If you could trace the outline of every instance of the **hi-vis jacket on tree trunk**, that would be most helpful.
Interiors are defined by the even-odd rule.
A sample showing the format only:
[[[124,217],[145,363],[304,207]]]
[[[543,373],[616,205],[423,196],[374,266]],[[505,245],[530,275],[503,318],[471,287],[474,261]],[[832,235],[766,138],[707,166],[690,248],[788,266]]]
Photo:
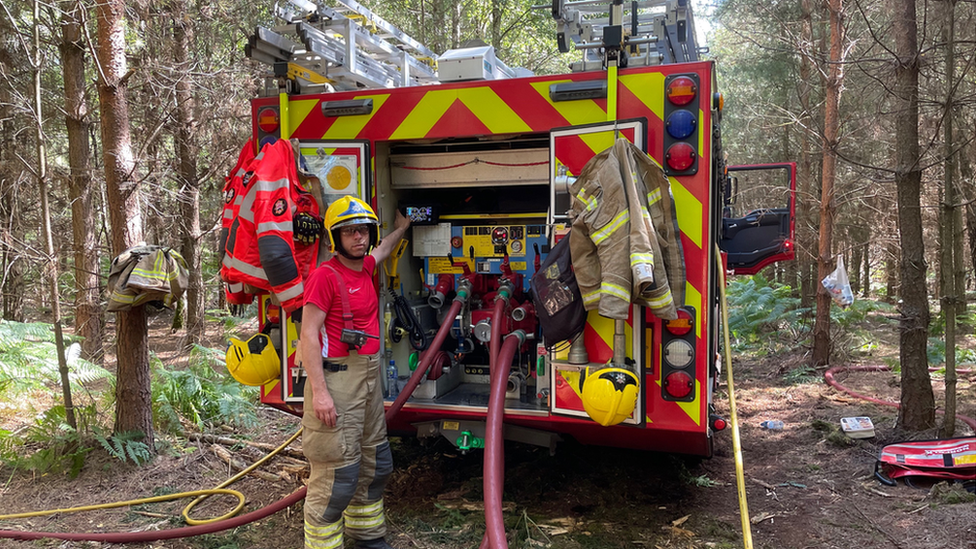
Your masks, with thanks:
[[[287,139],[264,145],[261,152],[249,165],[242,177],[239,190],[232,187],[227,192],[244,194],[228,232],[221,271],[222,279],[229,284],[240,283],[271,292],[285,310],[289,312],[302,308],[303,282],[317,258],[318,242],[301,236],[295,231],[295,220],[303,216],[319,219],[319,209],[315,200],[299,183],[294,151]],[[233,204],[238,198],[225,196],[225,204]],[[233,216],[233,205],[229,210]]]
[[[597,309],[602,316],[617,319],[627,319],[631,303],[647,306],[661,319],[676,319],[676,305],[682,305],[685,280],[685,270],[677,223],[667,178],[662,169],[643,152],[624,138],[618,138],[613,147],[598,154],[586,164],[577,180],[570,187],[573,203],[574,223],[570,238],[574,269],[586,310]]]
[[[151,245],[134,247],[125,251],[112,261],[108,283],[109,299],[107,310],[111,312],[126,311],[149,302],[161,302],[163,306],[169,307],[181,297],[188,283],[189,272],[184,259],[180,254],[168,247]]]

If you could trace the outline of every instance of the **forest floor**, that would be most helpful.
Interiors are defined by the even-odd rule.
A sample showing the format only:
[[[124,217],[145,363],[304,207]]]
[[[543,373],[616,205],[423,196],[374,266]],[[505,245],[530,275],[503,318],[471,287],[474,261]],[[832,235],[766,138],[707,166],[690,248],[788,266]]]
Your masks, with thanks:
[[[798,549],[813,548],[976,549],[976,500],[957,485],[884,486],[872,477],[875,461],[881,446],[901,440],[935,438],[934,431],[908,435],[895,429],[897,410],[842,395],[823,382],[822,372],[803,367],[809,350],[784,342],[793,351],[734,358],[735,388],[752,540],[756,548]],[[506,445],[505,514],[511,548],[587,549],[592,548],[734,548],[743,546],[731,429],[716,434],[714,456],[699,463],[674,456],[564,444],[551,456],[548,450],[511,443]],[[425,446],[415,439],[392,439],[396,469],[388,485],[386,500],[389,542],[396,548],[455,549],[478,547],[484,530],[481,452],[462,454],[444,440]],[[163,436],[160,456],[144,467],[121,463],[100,450],[90,452],[78,478],[61,474],[35,475],[0,467],[0,514],[72,507],[212,487],[234,474],[209,444]],[[186,500],[99,511],[0,521],[0,529],[57,532],[127,532],[179,528]],[[261,520],[223,533],[124,546],[132,548],[301,548],[303,521],[300,504]],[[250,475],[231,487],[246,494],[248,512],[269,504],[300,488],[305,473],[294,459],[278,458],[261,468],[271,474],[259,479]],[[279,445],[300,427],[298,418],[262,407],[260,428],[221,435]],[[887,372],[843,373],[838,380],[851,389],[893,402],[899,397],[898,374]],[[874,318],[869,329],[878,342],[871,356],[859,356],[857,364],[879,364],[897,357],[897,327],[890,319]],[[150,345],[167,366],[179,366],[178,339],[168,328],[168,316],[152,318]],[[870,416],[877,430],[874,438],[853,440],[840,433],[839,419],[850,416]],[[976,418],[976,373],[959,376],[959,413]],[[121,545],[53,540],[19,541],[0,539],[0,547],[96,548]],[[226,499],[206,503],[192,512],[196,518],[222,513],[231,505]],[[265,452],[243,444],[228,448],[235,458],[251,463]],[[11,429],[22,417],[0,406],[0,428]],[[760,428],[760,421],[780,418],[786,427],[776,432]],[[728,418],[727,388],[723,382],[718,411]],[[215,329],[209,344],[223,347],[223,329]],[[937,403],[943,400],[943,379],[934,376]],[[958,421],[957,436],[973,434],[968,426]],[[970,333],[962,347],[976,350],[976,339]]]

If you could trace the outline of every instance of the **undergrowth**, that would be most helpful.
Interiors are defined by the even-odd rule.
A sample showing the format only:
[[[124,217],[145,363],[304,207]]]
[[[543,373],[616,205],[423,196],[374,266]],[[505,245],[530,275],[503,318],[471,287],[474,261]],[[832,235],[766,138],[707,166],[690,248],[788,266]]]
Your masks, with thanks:
[[[773,338],[768,336],[775,333],[790,333],[794,342],[804,338],[809,330],[804,317],[810,312],[810,308],[801,308],[799,298],[793,297],[791,287],[770,281],[761,275],[733,279],[727,287],[727,297],[729,305],[729,323],[733,349],[738,352],[749,351],[762,355],[773,353],[790,343],[783,338]]]
[[[200,346],[193,346],[186,370],[167,369],[155,355],[151,360],[153,370],[152,397],[155,426],[172,434],[182,434],[185,423],[199,430],[208,430],[226,424],[249,428],[257,426],[257,389],[243,385],[222,372],[224,357],[222,352]]]
[[[79,358],[74,350],[68,353],[70,375],[75,403],[76,430],[67,424],[61,392],[57,358],[50,325],[40,323],[26,324],[3,322],[0,326],[0,397],[10,402],[26,403],[18,413],[32,416],[23,425],[8,430],[0,429],[0,465],[37,474],[64,472],[74,477],[84,465],[86,456],[94,450],[102,451],[120,461],[140,465],[150,461],[155,453],[139,432],[110,433],[113,414],[115,379],[107,370]],[[154,425],[159,433],[180,435],[188,428],[204,431],[230,425],[248,428],[257,426],[257,390],[238,383],[224,372],[222,351],[194,346],[185,369],[167,369],[156,356],[151,358],[152,380],[152,401]],[[55,403],[37,411],[33,403],[51,401]],[[46,392],[45,399],[36,398]]]

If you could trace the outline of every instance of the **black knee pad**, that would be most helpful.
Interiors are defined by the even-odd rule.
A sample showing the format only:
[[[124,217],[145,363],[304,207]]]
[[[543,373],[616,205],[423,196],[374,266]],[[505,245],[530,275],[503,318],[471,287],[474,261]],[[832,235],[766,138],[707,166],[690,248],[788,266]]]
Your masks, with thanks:
[[[355,493],[359,478],[359,473],[360,465],[359,462],[335,469],[333,485],[328,505],[322,516],[322,520],[328,523],[332,523],[336,522],[342,518],[342,514],[352,499]]]
[[[389,442],[387,441],[376,447],[376,468],[374,478],[368,487],[367,492],[367,498],[372,501],[382,498],[386,483],[393,470],[393,461],[392,454]]]

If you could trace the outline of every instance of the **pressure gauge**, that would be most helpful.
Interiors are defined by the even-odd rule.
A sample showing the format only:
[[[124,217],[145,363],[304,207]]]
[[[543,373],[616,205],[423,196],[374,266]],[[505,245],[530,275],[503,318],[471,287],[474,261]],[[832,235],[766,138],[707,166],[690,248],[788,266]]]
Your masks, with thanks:
[[[519,253],[521,252],[523,248],[522,241],[520,240],[513,240],[511,243],[511,251],[514,253]]]
[[[509,232],[507,227],[497,227],[493,229],[491,235],[493,245],[503,245],[507,243],[509,238]]]

